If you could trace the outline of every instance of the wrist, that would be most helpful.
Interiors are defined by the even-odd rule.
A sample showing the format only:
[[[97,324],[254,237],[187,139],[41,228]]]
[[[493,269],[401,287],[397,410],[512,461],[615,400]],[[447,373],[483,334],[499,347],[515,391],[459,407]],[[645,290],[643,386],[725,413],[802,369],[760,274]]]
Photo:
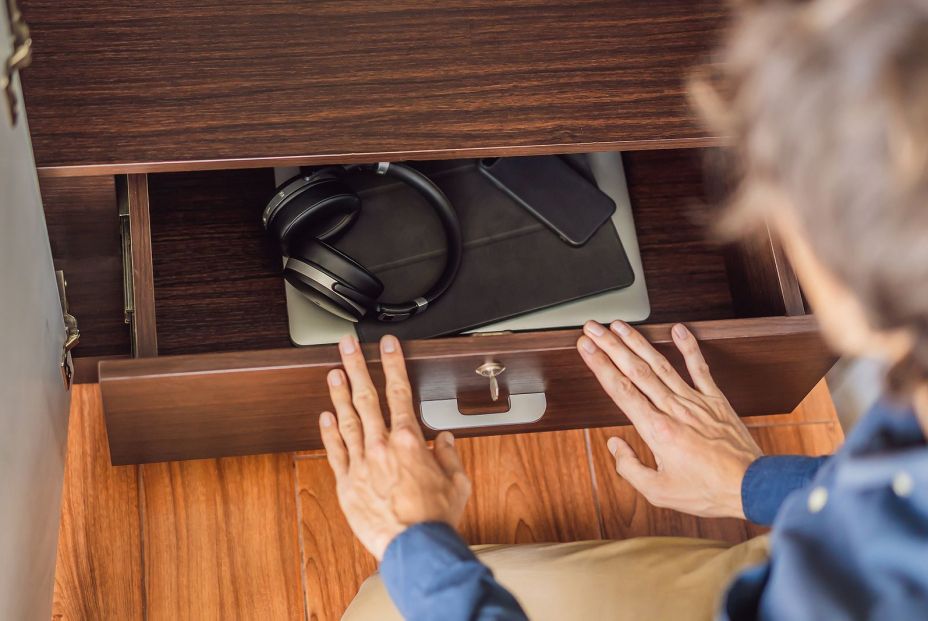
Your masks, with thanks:
[[[368,539],[369,545],[362,540],[369,552],[380,562],[390,544],[407,530],[409,526],[397,523],[387,525],[383,525],[373,536]]]
[[[756,455],[746,459],[738,469],[738,473],[731,485],[726,487],[727,492],[721,503],[721,512],[724,517],[732,517],[740,519],[746,519],[744,495],[744,485],[745,477],[752,464],[758,460],[762,455]]]
[[[371,550],[378,562],[382,562],[386,556],[389,549],[401,544],[403,540],[409,537],[414,537],[417,532],[430,531],[438,530],[453,533],[455,537],[459,537],[455,528],[445,520],[426,520],[422,521],[403,525],[385,539],[380,550],[380,554],[376,554]]]

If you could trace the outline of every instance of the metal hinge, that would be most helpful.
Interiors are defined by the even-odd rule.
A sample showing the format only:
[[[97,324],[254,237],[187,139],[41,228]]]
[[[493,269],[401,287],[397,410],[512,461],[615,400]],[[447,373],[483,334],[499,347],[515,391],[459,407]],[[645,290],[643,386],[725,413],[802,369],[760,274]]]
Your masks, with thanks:
[[[65,332],[65,339],[63,345],[59,364],[65,388],[70,389],[73,377],[73,364],[70,352],[78,343],[80,339],[80,332],[78,328],[77,319],[69,313],[67,297],[67,284],[63,271],[57,270],[56,276]]]
[[[126,176],[122,175],[116,177],[117,200],[121,242],[123,274],[123,280],[124,322],[128,325],[132,325],[135,311],[134,304],[134,284],[132,266],[132,250],[130,224],[130,209]]]
[[[16,95],[14,84],[14,78],[17,72],[30,64],[32,59],[32,41],[29,29],[17,5],[16,0],[4,0],[12,36],[12,51],[7,59],[0,64],[0,87],[4,91],[10,125],[15,127],[18,120],[20,103]]]

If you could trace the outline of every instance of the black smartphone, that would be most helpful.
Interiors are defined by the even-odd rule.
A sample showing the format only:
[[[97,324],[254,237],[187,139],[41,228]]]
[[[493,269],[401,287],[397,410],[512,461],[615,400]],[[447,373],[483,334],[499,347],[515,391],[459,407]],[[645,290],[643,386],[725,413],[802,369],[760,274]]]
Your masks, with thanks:
[[[584,245],[600,227],[610,219],[615,210],[615,202],[561,158],[556,156],[489,158],[479,160],[479,169],[487,178],[571,245],[578,246]]]

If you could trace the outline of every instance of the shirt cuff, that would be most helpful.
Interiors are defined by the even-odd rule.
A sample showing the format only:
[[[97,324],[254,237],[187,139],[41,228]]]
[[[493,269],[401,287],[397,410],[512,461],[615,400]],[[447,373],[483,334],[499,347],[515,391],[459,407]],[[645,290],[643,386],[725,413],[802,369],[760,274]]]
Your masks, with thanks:
[[[811,457],[791,455],[783,456],[763,456],[754,461],[748,468],[742,481],[741,490],[742,504],[745,516],[749,521],[762,525],[771,525],[780,507],[789,494],[807,485],[829,457]]]
[[[507,619],[524,617],[516,600],[495,581],[489,569],[479,561],[459,535],[448,524],[437,522],[425,522],[411,526],[394,538],[386,549],[381,563],[380,570],[387,591],[405,619],[453,621],[480,618]]]

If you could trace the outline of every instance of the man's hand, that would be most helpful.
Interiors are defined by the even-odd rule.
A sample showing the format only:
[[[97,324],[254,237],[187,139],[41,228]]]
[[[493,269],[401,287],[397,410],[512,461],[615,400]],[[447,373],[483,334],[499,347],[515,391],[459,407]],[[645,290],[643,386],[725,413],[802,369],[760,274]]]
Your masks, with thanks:
[[[608,330],[598,323],[588,322],[578,343],[578,350],[605,390],[631,421],[655,456],[657,470],[644,466],[629,445],[618,437],[609,438],[607,446],[616,459],[616,471],[655,505],[705,517],[744,517],[741,499],[741,484],[746,469],[762,452],[714,382],[694,336],[681,323],[673,327],[672,334],[674,342],[683,355],[695,388],[684,381],[663,356],[639,333],[623,322],[617,321]]]
[[[386,381],[386,396],[391,416],[391,430],[387,432],[376,391],[356,339],[350,336],[341,340],[339,347],[345,371],[333,369],[328,376],[328,383],[337,418],[330,412],[323,412],[318,420],[329,463],[335,473],[339,503],[350,526],[363,545],[379,560],[393,538],[409,526],[419,522],[438,521],[456,526],[462,514],[471,489],[449,432],[439,434],[431,451],[427,445],[414,412],[411,390],[399,341],[394,336],[385,336],[381,342],[381,358]]]

